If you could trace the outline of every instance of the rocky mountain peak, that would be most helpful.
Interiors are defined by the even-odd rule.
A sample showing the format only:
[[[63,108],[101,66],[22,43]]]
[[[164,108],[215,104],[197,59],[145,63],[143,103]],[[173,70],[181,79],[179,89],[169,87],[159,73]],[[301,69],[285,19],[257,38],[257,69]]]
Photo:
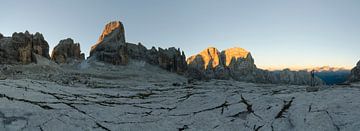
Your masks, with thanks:
[[[165,49],[159,48],[159,50],[153,47],[152,49],[148,50],[145,46],[140,43],[136,44],[126,42],[125,40],[124,25],[119,21],[114,21],[107,24],[99,38],[98,43],[92,46],[90,53],[90,57],[95,57],[96,61],[97,60],[116,65],[125,65],[129,64],[129,61],[133,60],[137,60],[144,61],[150,64],[157,65],[162,68],[172,72],[182,73],[186,71],[187,65],[185,60],[186,58],[183,52],[180,51],[180,49],[172,47],[173,48]]]
[[[117,36],[119,36],[114,38],[119,38],[115,40],[118,41],[125,42],[125,38],[124,33],[125,32],[123,24],[119,21],[112,21],[105,25],[105,27],[102,33],[99,38],[97,43],[99,43],[103,41],[104,41],[104,40],[107,36],[111,36],[112,34]]]
[[[44,38],[41,33],[30,34],[28,30],[23,33],[23,32],[16,33],[18,32],[13,33],[11,37],[4,37],[0,42],[1,47],[0,48],[0,63],[5,64],[10,64],[17,63],[28,64],[32,62],[37,62],[36,59],[35,55],[38,55],[46,58],[50,58],[49,55],[49,46],[47,42]]]
[[[61,40],[58,45],[54,47],[51,57],[51,59],[55,61],[57,63],[68,63],[73,61],[73,60],[77,61],[81,61],[85,59],[84,53],[81,53],[80,48],[80,44],[78,43],[74,43],[74,40],[70,38],[66,38],[68,39]]]
[[[193,63],[199,63],[199,62],[203,63],[204,69],[205,69],[209,68],[207,67],[214,68],[218,66],[219,66],[220,62],[220,52],[214,47],[209,47],[199,53],[198,55],[195,55],[188,58],[187,61],[188,64]]]
[[[333,72],[344,71],[348,71],[350,70],[342,67],[337,67],[325,66],[321,66],[323,67],[319,67],[304,69],[309,72],[313,70],[315,70],[317,72]]]
[[[120,47],[121,49],[121,45],[125,45],[125,32],[123,24],[119,21],[112,21],[105,25],[104,29],[99,38],[96,44],[92,46],[90,52],[90,56],[92,56],[95,51],[95,50],[100,51],[106,50],[115,52],[113,51],[119,50]]]
[[[231,48],[225,50],[220,53],[217,49],[213,47],[209,47],[198,54],[192,56],[187,59],[188,66],[188,70],[187,72],[188,76],[197,79],[232,79],[242,81],[252,82],[269,83],[297,84],[309,84],[311,81],[311,75],[307,72],[298,72],[287,70],[279,71],[275,72],[271,72],[259,69],[256,66],[250,52],[242,48],[237,47]],[[322,81],[318,78],[316,78],[315,83],[318,84],[322,84]]]
[[[225,65],[227,66],[231,65],[229,64],[234,60],[232,59],[239,60],[237,59],[242,59],[251,58],[248,60],[252,60],[252,58],[250,52],[242,48],[236,47],[232,47],[234,48],[230,48],[223,51],[222,52],[221,54],[225,57],[224,60]]]

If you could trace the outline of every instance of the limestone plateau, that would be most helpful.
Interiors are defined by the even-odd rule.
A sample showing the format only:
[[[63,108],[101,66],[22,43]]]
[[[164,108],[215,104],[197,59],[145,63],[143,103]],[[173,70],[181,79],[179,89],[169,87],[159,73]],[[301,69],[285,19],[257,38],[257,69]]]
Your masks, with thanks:
[[[322,81],[317,78],[317,86],[313,87],[308,86],[310,78],[308,71],[292,71],[288,69],[280,71],[268,71],[257,68],[255,61],[250,52],[241,48],[232,48],[220,51],[213,47],[207,49],[187,59],[183,51],[178,48],[172,47],[166,49],[153,47],[148,49],[140,43],[136,44],[126,42],[124,25],[120,22],[114,21],[106,25],[97,42],[91,47],[90,56],[86,59],[80,48],[80,44],[69,38],[60,40],[49,57],[49,46],[41,33],[32,34],[27,31],[23,33],[14,33],[11,37],[0,35],[0,131],[62,131],[67,130],[86,131],[93,130],[106,131],[129,130],[176,130],[180,131],[193,130],[245,130],[264,131],[303,130],[350,131],[359,129],[360,121],[360,61],[351,72],[348,85],[322,85]]]

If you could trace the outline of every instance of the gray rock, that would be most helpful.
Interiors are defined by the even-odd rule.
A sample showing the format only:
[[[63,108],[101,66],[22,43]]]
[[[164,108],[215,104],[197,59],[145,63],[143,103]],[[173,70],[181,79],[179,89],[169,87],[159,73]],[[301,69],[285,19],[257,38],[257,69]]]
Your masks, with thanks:
[[[190,56],[187,60],[188,68],[187,75],[194,78],[201,79],[209,79],[221,77],[228,78],[228,73],[225,73],[226,71],[224,67],[223,61],[221,59],[220,53],[217,49],[213,47],[210,47],[193,56]]]
[[[81,53],[80,46],[80,44],[78,43],[74,43],[74,41],[70,38],[66,38],[68,39],[61,40],[57,46],[55,47],[54,48],[51,57],[51,59],[57,63],[68,63],[76,61],[74,62],[80,62],[85,59],[84,57],[84,53]]]
[[[241,48],[232,48],[225,50],[220,53],[216,48],[211,47],[204,50],[198,54],[190,57],[187,59],[188,67],[189,67],[188,74],[190,76],[194,76],[197,78],[201,78],[210,79],[214,78],[219,79],[227,79],[231,78],[237,80],[250,80],[251,78],[249,77],[256,68],[253,58],[249,52]]]
[[[155,47],[149,50],[143,45],[141,43],[137,44],[127,43],[125,41],[124,28],[121,22],[117,21],[115,22],[111,22],[105,26],[105,28],[98,41],[98,43],[93,46],[90,53],[90,57],[94,57],[98,60],[117,65],[127,65],[130,59],[145,61],[150,64],[157,65],[166,70],[173,72],[182,73],[186,71],[187,65],[185,59],[186,59],[185,54],[178,49],[173,47],[168,49],[164,49],[160,48],[157,51]]]
[[[352,69],[351,72],[349,79],[350,82],[355,82],[360,81],[360,60],[357,64],[357,66]]]
[[[49,54],[49,46],[42,35],[43,34],[37,33],[35,35],[31,34],[27,31],[24,33],[13,33],[12,37],[4,37],[4,38],[0,40],[0,64],[18,64],[16,63],[27,64],[33,62],[34,62],[34,58],[31,53],[34,53],[46,58],[50,58],[48,52]]]
[[[234,79],[234,80],[251,82],[260,83],[288,84],[304,85],[311,83],[311,77],[310,73],[306,72],[299,72],[287,70],[279,71],[274,71],[274,72],[258,69],[255,64],[250,52],[244,49],[240,48],[232,48],[225,50],[220,53],[215,47],[211,47],[204,50],[198,54],[190,57],[187,60],[188,65],[187,76],[198,79]],[[315,78],[315,83],[319,85],[323,84],[322,80],[318,78]]]
[[[94,57],[98,60],[117,65],[125,65],[128,63],[128,59],[127,46],[125,42],[125,31],[123,25],[120,21],[114,21],[109,23],[108,23],[100,36],[97,43],[95,45],[91,47],[90,56],[90,57]]]

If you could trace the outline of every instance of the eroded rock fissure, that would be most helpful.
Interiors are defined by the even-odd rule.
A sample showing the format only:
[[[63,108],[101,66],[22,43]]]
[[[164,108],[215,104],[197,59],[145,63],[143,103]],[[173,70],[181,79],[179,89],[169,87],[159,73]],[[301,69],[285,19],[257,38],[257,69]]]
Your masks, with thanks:
[[[282,108],[275,117],[275,119],[281,118],[285,116],[282,115],[286,112],[287,112],[287,111],[291,106],[292,103],[295,98],[296,97],[292,97],[290,101],[286,102],[288,101],[284,101],[284,104]]]

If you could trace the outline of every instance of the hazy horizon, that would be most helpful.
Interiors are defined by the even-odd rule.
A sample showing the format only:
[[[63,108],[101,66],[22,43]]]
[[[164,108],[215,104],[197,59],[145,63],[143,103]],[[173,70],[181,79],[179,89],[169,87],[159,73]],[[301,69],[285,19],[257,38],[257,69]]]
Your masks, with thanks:
[[[172,47],[181,48],[188,57],[197,53],[208,47],[212,46],[222,50],[233,47],[240,47],[250,51],[258,67],[268,69],[280,69],[287,68],[298,69],[325,66],[353,68],[360,59],[360,53],[354,49],[360,49],[360,5],[360,1],[352,0],[339,1],[333,0],[321,0],[315,1],[305,0],[288,1],[282,0],[254,2],[250,1],[225,0],[220,2],[213,0],[201,0],[167,1],[163,0],[145,1],[134,1],[128,0],[120,1],[82,0],[72,1],[68,0],[58,1],[34,0],[36,1],[15,0],[11,1],[5,1],[0,4],[2,20],[0,24],[0,32],[5,36],[10,36],[14,32],[23,32],[27,30],[32,33],[41,32],[50,45],[50,51],[61,39],[71,38],[80,43],[82,51],[88,56],[90,48],[96,42],[106,23],[117,20],[121,21],[125,27],[126,41],[132,43],[140,42],[148,48],[152,46],[165,48]]]

